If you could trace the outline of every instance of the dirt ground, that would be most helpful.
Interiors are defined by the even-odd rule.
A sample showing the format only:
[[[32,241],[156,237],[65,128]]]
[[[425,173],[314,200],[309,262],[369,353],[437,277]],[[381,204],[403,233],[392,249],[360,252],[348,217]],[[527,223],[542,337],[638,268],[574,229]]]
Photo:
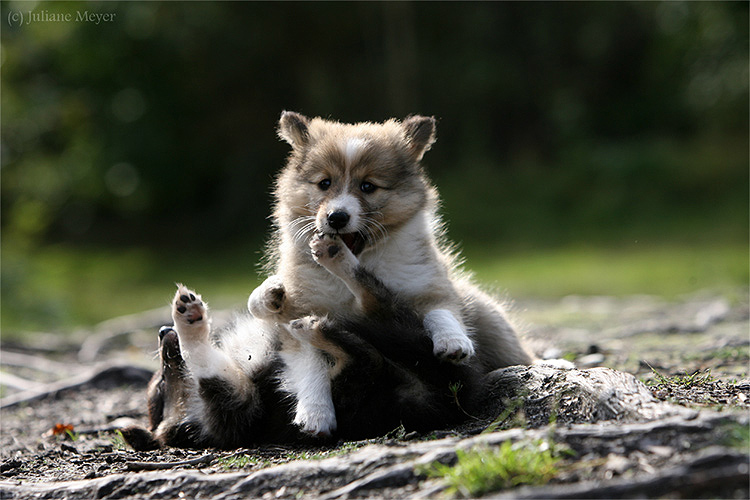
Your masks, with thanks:
[[[113,428],[133,420],[145,424],[145,387],[150,369],[155,367],[156,326],[165,322],[166,311],[153,311],[132,317],[117,319],[67,339],[36,335],[31,342],[2,344],[3,407],[0,411],[0,498],[56,498],[61,482],[85,480],[63,496],[86,499],[92,493],[85,484],[94,484],[99,498],[142,497],[158,498],[189,491],[188,483],[214,480],[193,491],[204,492],[206,497],[264,471],[285,477],[284,472],[310,466],[329,470],[329,483],[318,469],[307,482],[277,479],[283,482],[252,491],[266,497],[290,498],[305,493],[320,496],[424,497],[441,491],[440,483],[398,468],[397,453],[406,453],[413,461],[442,449],[453,449],[471,440],[491,422],[478,422],[421,436],[396,433],[369,441],[316,447],[270,446],[235,451],[164,449],[151,452],[134,452]],[[739,463],[740,481],[736,471],[727,474],[732,480],[690,492],[666,485],[663,490],[621,490],[618,496],[717,497],[747,498],[748,418],[750,414],[750,345],[748,295],[743,289],[730,297],[704,293],[669,301],[652,297],[568,297],[558,301],[528,301],[515,304],[514,314],[527,333],[527,340],[541,354],[573,360],[580,369],[603,366],[631,373],[644,382],[657,399],[699,411],[697,419],[664,423],[660,438],[625,446],[626,437],[601,442],[596,436],[584,438],[576,426],[555,430],[557,437],[575,450],[575,457],[567,458],[544,497],[582,483],[616,487],[618,480],[636,484],[636,478],[663,478],[673,474],[691,474],[689,469],[714,460]],[[352,487],[377,472],[383,476],[381,489],[376,482],[360,492]],[[495,431],[496,437],[521,429],[527,438],[548,430],[525,429],[521,420],[518,429]],[[150,481],[167,481],[180,488],[157,491]],[[132,478],[142,481],[125,489],[106,482],[106,477],[124,484]],[[347,464],[362,473],[332,472]],[[390,458],[371,458],[377,449]],[[47,393],[36,400],[29,395]],[[607,490],[588,489],[606,495]],[[524,496],[522,488],[512,495]]]

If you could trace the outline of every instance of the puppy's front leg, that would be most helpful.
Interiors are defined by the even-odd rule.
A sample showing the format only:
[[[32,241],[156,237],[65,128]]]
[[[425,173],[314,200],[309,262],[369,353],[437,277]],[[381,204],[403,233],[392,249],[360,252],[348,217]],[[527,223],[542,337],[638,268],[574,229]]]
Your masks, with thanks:
[[[304,432],[311,435],[321,437],[330,437],[337,427],[335,411],[333,404],[328,367],[325,359],[318,350],[308,343],[298,341],[289,346],[284,346],[280,352],[280,356],[286,366],[283,372],[282,381],[285,390],[296,397],[297,401],[294,422]]]
[[[359,306],[363,312],[369,313],[377,309],[379,305],[377,298],[369,287],[363,284],[363,271],[357,258],[339,238],[325,234],[318,234],[309,243],[313,258],[317,263],[342,280],[355,297]]]
[[[282,281],[280,277],[276,275],[272,275],[253,291],[249,297],[247,306],[249,311],[255,318],[262,319],[271,319],[280,316],[286,310],[286,292]]]
[[[473,343],[466,330],[465,326],[459,321],[454,313],[447,309],[435,309],[430,311],[425,315],[423,323],[433,342],[434,347],[433,352],[439,358],[455,363],[460,363],[474,355],[475,351]]]

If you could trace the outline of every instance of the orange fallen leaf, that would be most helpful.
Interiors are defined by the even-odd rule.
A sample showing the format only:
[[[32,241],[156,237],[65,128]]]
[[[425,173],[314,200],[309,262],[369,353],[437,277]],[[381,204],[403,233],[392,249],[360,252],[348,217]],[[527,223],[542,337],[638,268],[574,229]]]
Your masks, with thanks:
[[[55,436],[60,435],[64,435],[74,431],[74,426],[71,424],[56,423],[48,433],[49,435],[53,435]]]

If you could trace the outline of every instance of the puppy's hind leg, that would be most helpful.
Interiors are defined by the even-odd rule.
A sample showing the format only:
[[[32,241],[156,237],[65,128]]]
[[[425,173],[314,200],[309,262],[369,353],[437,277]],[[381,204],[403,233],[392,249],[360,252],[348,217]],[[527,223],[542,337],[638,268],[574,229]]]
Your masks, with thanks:
[[[464,298],[464,314],[465,320],[475,333],[473,338],[477,345],[479,362],[487,372],[502,367],[516,365],[530,365],[533,359],[522,345],[515,330],[507,318],[502,306],[492,297],[470,284],[462,284],[463,287],[461,291]]]
[[[210,320],[208,306],[197,293],[180,284],[172,303],[172,316],[174,323],[174,328],[179,337],[179,343],[185,363],[193,376],[198,380],[206,378],[219,377],[223,378],[237,386],[245,385],[246,379],[228,354],[212,345],[209,338],[210,332]]]
[[[146,429],[137,425],[120,429],[123,437],[136,451],[144,451],[159,448],[165,445],[181,447],[200,447],[200,426],[197,420],[198,416],[187,411],[196,395],[196,386],[182,357],[177,333],[172,326],[164,326],[159,331],[159,344],[160,368],[154,375],[148,385],[147,398],[150,428]]]
[[[209,341],[210,323],[207,306],[199,295],[180,284],[173,301],[172,315],[175,323],[174,328],[178,335],[185,363],[196,383],[196,392],[200,399],[200,406],[193,407],[191,411],[197,415],[201,425],[202,436],[214,446],[229,448],[240,446],[249,432],[255,418],[261,411],[257,390],[251,375],[244,370],[240,360],[233,357],[236,353],[224,347],[217,347]]]

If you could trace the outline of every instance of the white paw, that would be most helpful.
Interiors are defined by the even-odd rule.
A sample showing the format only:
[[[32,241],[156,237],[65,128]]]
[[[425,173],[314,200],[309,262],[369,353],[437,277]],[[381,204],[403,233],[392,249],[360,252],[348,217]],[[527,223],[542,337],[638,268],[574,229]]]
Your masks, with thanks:
[[[321,320],[316,316],[311,315],[290,322],[287,328],[292,335],[292,336],[301,341],[308,342],[310,338],[316,331]]]
[[[445,333],[433,335],[433,343],[434,347],[433,352],[436,357],[457,364],[461,363],[475,355],[475,351],[473,343],[470,338],[462,332],[456,332],[452,333]]]
[[[337,427],[335,412],[333,409],[325,405],[306,405],[298,404],[294,422],[304,433],[317,437],[330,437]]]
[[[426,314],[424,320],[424,326],[432,339],[434,348],[433,351],[435,356],[439,358],[453,363],[460,364],[475,354],[475,349],[472,341],[467,334],[463,326],[450,311],[443,309],[435,309]]]
[[[255,317],[261,319],[267,319],[273,316],[281,313],[284,307],[286,292],[282,281],[279,276],[274,275],[268,278],[252,292],[248,300],[248,311]]]
[[[172,317],[174,322],[174,326],[180,338],[191,341],[200,341],[207,340],[210,329],[210,323],[207,305],[201,300],[201,296],[197,294],[183,285],[178,284],[178,289],[172,303]]]

